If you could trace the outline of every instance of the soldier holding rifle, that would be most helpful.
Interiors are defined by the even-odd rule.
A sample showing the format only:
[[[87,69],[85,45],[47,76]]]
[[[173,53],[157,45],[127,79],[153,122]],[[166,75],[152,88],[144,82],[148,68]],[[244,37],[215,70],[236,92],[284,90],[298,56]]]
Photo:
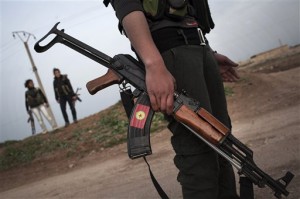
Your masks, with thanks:
[[[147,91],[149,95],[152,108],[156,111],[160,111],[170,115],[173,110],[173,94],[176,87],[179,91],[184,89],[191,97],[200,101],[202,107],[206,109],[227,126],[231,126],[226,106],[226,102],[222,80],[233,82],[239,78],[234,68],[238,65],[226,57],[213,51],[210,47],[205,36],[214,26],[208,5],[207,0],[159,0],[153,1],[145,0],[141,1],[137,0],[114,0],[110,1],[120,22],[120,27],[129,39],[134,50],[140,59],[145,65]],[[182,186],[183,198],[225,199],[237,199],[233,169],[231,165],[208,146],[192,134],[175,120],[171,120],[169,127],[173,134],[171,141],[176,154],[174,161],[179,170],[178,179]]]

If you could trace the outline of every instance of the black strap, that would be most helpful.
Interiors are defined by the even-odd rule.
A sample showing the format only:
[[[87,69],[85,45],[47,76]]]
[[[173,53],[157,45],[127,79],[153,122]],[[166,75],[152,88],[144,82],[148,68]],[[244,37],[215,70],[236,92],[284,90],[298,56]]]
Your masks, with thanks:
[[[172,48],[174,48],[178,46],[187,45],[199,45],[201,41],[200,41],[197,29],[195,28],[185,28],[167,27],[169,28],[165,28],[157,30],[151,33],[156,46],[160,52],[161,53],[162,53]]]
[[[254,199],[253,183],[252,182],[249,178],[240,176],[240,199]]]
[[[147,161],[145,156],[143,156],[144,159],[148,167],[152,182],[161,198],[164,199],[169,199],[169,198],[162,188],[161,187],[154,176],[151,170],[149,163]]]

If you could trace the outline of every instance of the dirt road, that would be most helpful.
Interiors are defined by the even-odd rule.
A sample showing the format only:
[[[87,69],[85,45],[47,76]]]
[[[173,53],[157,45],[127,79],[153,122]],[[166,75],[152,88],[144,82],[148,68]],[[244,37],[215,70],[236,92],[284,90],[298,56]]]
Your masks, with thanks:
[[[284,71],[266,74],[241,72],[242,80],[237,84],[231,85],[234,94],[228,98],[228,104],[233,123],[233,134],[253,150],[257,165],[275,179],[283,176],[287,170],[291,171],[296,175],[288,189],[290,193],[288,199],[300,199],[299,189],[300,185],[300,156],[299,152],[300,112],[300,67]],[[47,173],[43,176],[33,180],[29,178],[26,184],[8,187],[0,193],[2,199],[21,198],[51,198],[55,199],[66,198],[110,198],[123,199],[141,198],[145,199],[159,198],[150,179],[147,166],[142,159],[130,160],[127,155],[125,143],[101,153],[92,153],[87,157],[81,160],[81,163],[74,163],[66,162],[64,167],[69,167],[68,172],[57,175]],[[167,129],[151,137],[153,153],[148,159],[154,174],[170,198],[182,198],[180,186],[176,180],[177,170],[173,164],[174,153],[169,142],[171,134]],[[261,189],[255,188],[256,199],[273,199],[272,191],[268,188]],[[21,177],[23,173],[17,173]]]

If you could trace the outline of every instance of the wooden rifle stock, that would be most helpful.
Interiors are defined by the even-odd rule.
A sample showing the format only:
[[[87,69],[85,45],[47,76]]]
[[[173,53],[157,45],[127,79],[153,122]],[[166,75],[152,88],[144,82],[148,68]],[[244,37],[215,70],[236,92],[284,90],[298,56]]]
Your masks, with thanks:
[[[86,85],[87,89],[91,95],[93,95],[99,91],[114,84],[120,84],[123,80],[123,78],[111,69],[108,69],[108,70],[106,74],[88,82]]]

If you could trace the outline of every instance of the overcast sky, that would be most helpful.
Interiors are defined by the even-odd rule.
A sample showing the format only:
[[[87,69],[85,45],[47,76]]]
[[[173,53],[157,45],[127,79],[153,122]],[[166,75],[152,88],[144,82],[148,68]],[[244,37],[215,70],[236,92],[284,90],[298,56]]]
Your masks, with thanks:
[[[8,140],[19,140],[31,135],[30,125],[26,122],[28,118],[25,107],[25,90],[24,83],[26,79],[33,79],[35,86],[38,86],[27,54],[22,41],[18,38],[12,38],[12,31],[25,31],[34,35],[38,39],[45,35],[53,26],[57,22],[61,22],[57,28],[66,30],[65,32],[110,56],[122,53],[133,54],[130,49],[128,40],[118,32],[116,17],[111,7],[105,8],[101,0],[53,1],[26,1],[1,0],[0,9],[1,40],[0,63],[1,82],[0,103],[0,142]],[[286,44],[292,46],[300,43],[299,17],[299,0],[210,0],[209,2],[216,27],[208,36],[211,46],[219,52],[238,62],[246,59],[255,54]],[[36,41],[30,36],[28,43],[34,61],[46,92],[47,97],[59,126],[65,125],[60,109],[54,98],[52,69],[55,67],[60,68],[63,74],[67,74],[74,88],[80,87],[82,102],[76,104],[78,120],[100,111],[115,103],[119,100],[119,86],[113,86],[102,91],[93,96],[88,93],[85,86],[88,81],[102,75],[107,71],[104,67],[63,45],[58,44],[46,52],[40,54],[35,52],[33,48]],[[36,120],[37,132],[41,130]],[[71,114],[67,106],[68,114],[71,119]],[[46,120],[46,125],[50,128]]]

